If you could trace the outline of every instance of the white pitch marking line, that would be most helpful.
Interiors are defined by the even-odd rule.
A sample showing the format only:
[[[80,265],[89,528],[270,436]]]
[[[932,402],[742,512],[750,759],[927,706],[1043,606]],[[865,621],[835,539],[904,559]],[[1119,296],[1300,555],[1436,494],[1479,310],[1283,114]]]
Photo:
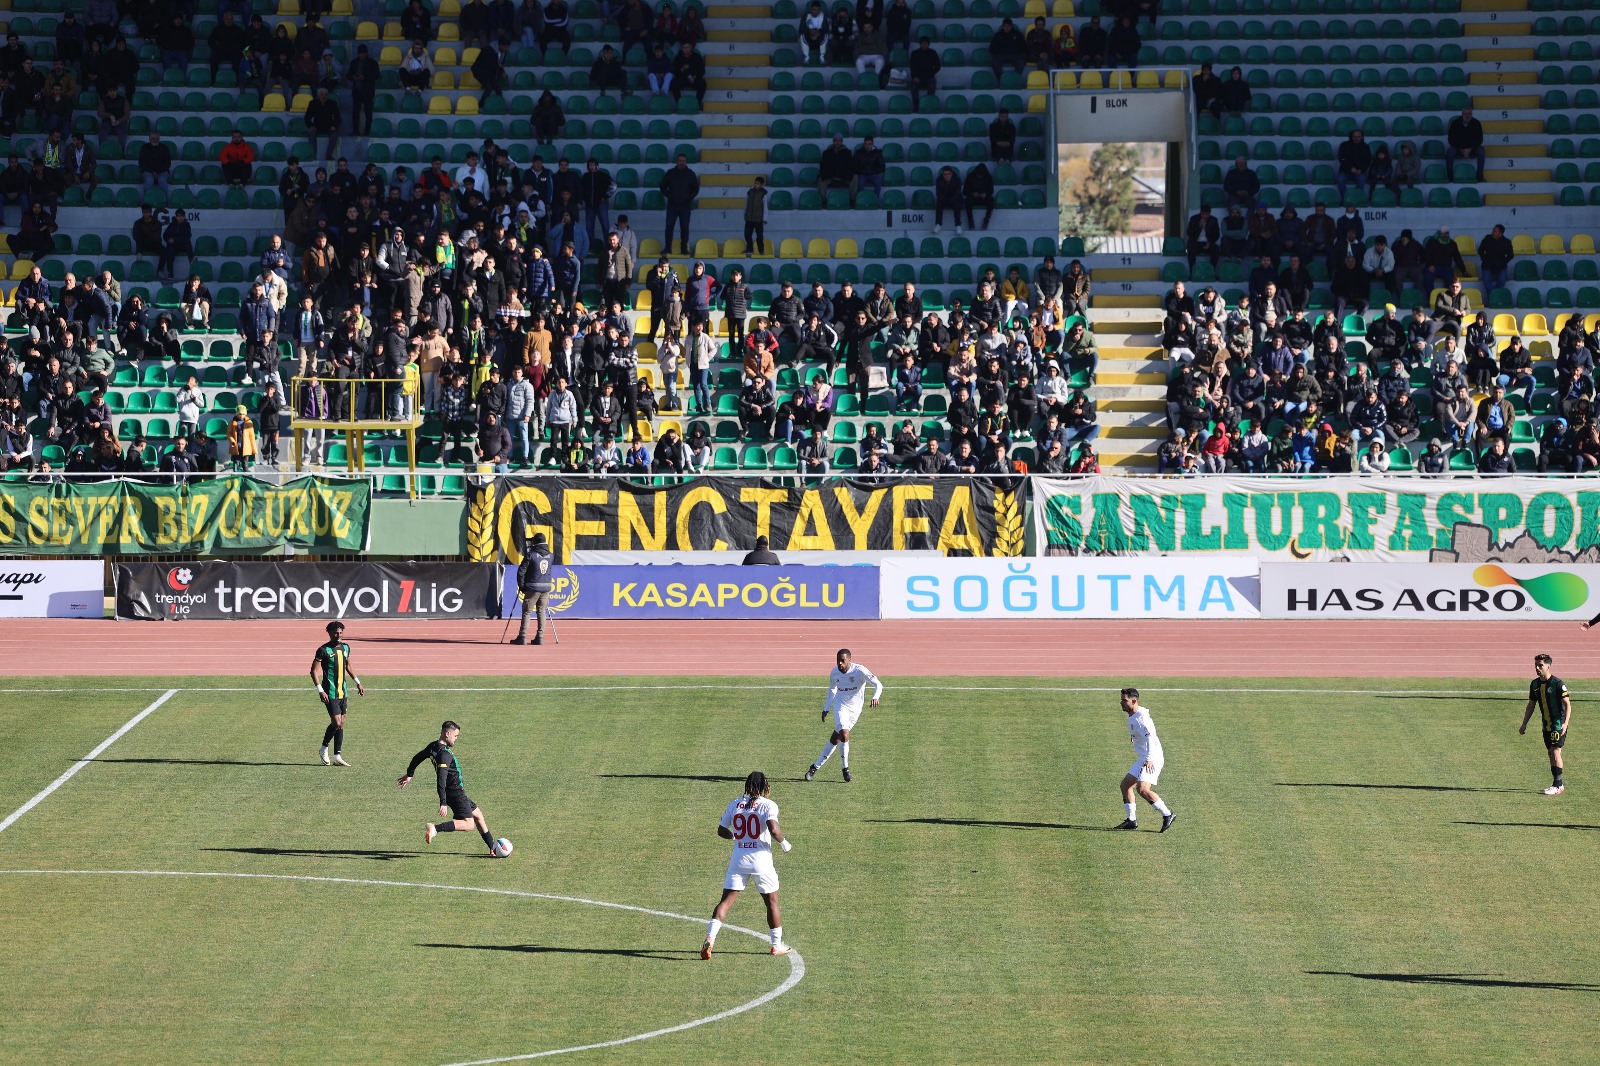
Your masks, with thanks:
[[[289,875],[237,872],[208,872],[129,870],[60,870],[10,869],[0,871],[0,875],[128,876],[153,876],[296,881],[467,892],[583,904],[696,923],[705,921],[696,917],[631,905],[552,894],[493,888],[305,875]],[[790,964],[790,975],[778,986],[749,1001],[712,1015],[648,1032],[596,1043],[511,1056],[454,1063],[449,1066],[488,1066],[499,1063],[522,1061],[614,1047],[683,1031],[729,1018],[764,1005],[795,987],[805,976],[805,963],[799,952],[792,950],[787,957]],[[745,927],[728,924],[722,927],[764,941],[769,941],[768,935]]]
[[[148,716],[158,709],[177,693],[179,689],[168,689],[147,707],[127,722],[47,786],[0,822],[0,832],[4,832],[29,811],[39,804]]]
[[[497,693],[510,692],[525,693],[603,691],[742,690],[819,691],[820,685],[751,684],[740,682],[731,682],[724,684],[623,686],[617,685],[462,687],[392,687],[375,690],[387,693]],[[1256,687],[1178,687],[1158,686],[1160,692],[1283,694],[1311,693],[1343,695],[1459,696],[1494,694],[1491,689],[1345,689],[1322,687],[1290,688]],[[895,692],[983,692],[1106,693],[1121,691],[1117,686],[910,686],[896,684]],[[186,687],[183,692],[301,692],[303,685],[288,686]],[[0,688],[0,694],[18,694],[84,692],[82,688]],[[156,686],[145,687],[97,688],[98,692],[146,692],[159,690]],[[1506,698],[1521,698],[1520,693],[1514,691]]]

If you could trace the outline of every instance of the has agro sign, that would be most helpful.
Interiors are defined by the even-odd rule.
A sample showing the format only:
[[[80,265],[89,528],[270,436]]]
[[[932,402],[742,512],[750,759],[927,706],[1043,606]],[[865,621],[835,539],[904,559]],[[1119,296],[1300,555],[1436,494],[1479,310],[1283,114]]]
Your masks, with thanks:
[[[875,567],[737,566],[627,566],[555,566],[548,610],[568,617],[643,619],[878,619],[878,571]],[[503,596],[504,616],[520,614],[514,568],[507,567]]]
[[[1460,620],[1523,620],[1586,619],[1600,611],[1600,566],[1553,566],[1498,564],[1443,564],[1424,566],[1343,563],[1287,564],[1267,563],[1262,566],[1262,616],[1269,618],[1331,617]]]
[[[493,618],[499,613],[498,568],[492,564],[418,563],[297,563],[293,564],[200,562],[179,566],[138,563],[117,566],[117,617],[134,619],[391,618]]]
[[[881,605],[883,618],[1258,618],[1258,564],[1251,558],[1224,558],[1205,560],[1161,559],[1048,558],[1025,560],[967,560],[886,562],[882,567]]]

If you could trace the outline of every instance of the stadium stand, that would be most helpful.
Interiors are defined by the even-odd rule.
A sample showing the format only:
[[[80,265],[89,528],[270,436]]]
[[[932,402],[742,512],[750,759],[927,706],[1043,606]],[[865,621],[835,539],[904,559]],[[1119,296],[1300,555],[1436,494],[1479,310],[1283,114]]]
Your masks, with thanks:
[[[214,444],[195,449],[205,466],[238,405],[260,416],[264,358],[252,349],[246,300],[278,233],[288,239],[285,294],[291,315],[309,283],[330,335],[348,304],[304,271],[321,212],[339,256],[366,242],[380,259],[391,226],[431,217],[383,197],[396,183],[428,189],[431,160],[458,178],[473,154],[504,146],[517,166],[543,155],[552,195],[594,161],[611,178],[610,221],[629,216],[636,246],[620,332],[632,336],[649,398],[633,432],[654,447],[669,432],[706,437],[694,468],[795,471],[802,442],[763,430],[777,406],[831,365],[830,468],[854,468],[867,441],[895,442],[904,423],[915,440],[985,439],[993,410],[954,411],[941,356],[925,370],[918,407],[897,404],[885,330],[872,340],[878,370],[866,395],[852,387],[848,357],[830,358],[781,329],[770,402],[744,395],[746,356],[717,300],[706,315],[714,350],[705,409],[696,406],[689,354],[670,370],[682,410],[661,410],[665,378],[652,320],[666,314],[651,288],[680,155],[698,178],[687,247],[671,246],[670,269],[690,291],[695,261],[722,283],[739,267],[750,288],[750,326],[792,285],[797,297],[885,284],[890,304],[912,282],[923,309],[947,323],[978,318],[982,279],[1018,276],[1035,285],[1045,255],[1088,267],[1087,334],[1053,383],[1033,342],[1021,353],[1008,336],[978,337],[980,354],[1003,353],[1002,378],[971,372],[974,396],[999,399],[1013,458],[1048,469],[1044,422],[1026,418],[1015,371],[1031,364],[1039,389],[1062,394],[1064,452],[1092,439],[1100,451],[1078,468],[1153,470],[1194,371],[1170,357],[1166,302],[1175,282],[1215,287],[1228,311],[1238,312],[1264,248],[1278,273],[1289,248],[1271,238],[1225,244],[1226,171],[1243,157],[1268,218],[1353,206],[1364,221],[1356,251],[1408,228],[1421,240],[1449,225],[1471,311],[1487,310],[1497,359],[1519,334],[1531,359],[1532,389],[1510,389],[1516,416],[1506,434],[1517,469],[1538,468],[1548,423],[1565,416],[1576,434],[1589,408],[1569,405],[1562,339],[1576,315],[1593,350],[1600,286],[1592,234],[1600,217],[1600,133],[1591,43],[1600,15],[1574,0],[1231,0],[1170,0],[1103,11],[1138,15],[1141,40],[1132,65],[1042,70],[992,43],[1003,19],[1084,37],[1097,1],[919,0],[888,16],[887,72],[806,47],[796,4],[687,6],[603,19],[594,0],[539,11],[445,0],[433,11],[420,50],[407,43],[420,25],[403,2],[199,2],[190,41],[155,22],[122,21],[131,58],[100,55],[93,3],[81,36],[38,0],[12,0],[0,68],[41,87],[41,104],[0,106],[7,153],[45,166],[45,178],[0,173],[0,197],[17,184],[55,223],[20,223],[6,210],[11,350],[43,337],[22,403],[33,464],[59,469],[84,434],[79,408],[40,402],[41,355],[59,336],[30,297],[35,263],[59,305],[62,282],[111,271],[121,309],[138,299],[176,328],[101,373],[118,441],[139,447],[135,467],[157,466],[183,420]],[[1092,254],[1080,237],[1056,238],[1048,89],[1188,87],[1203,63],[1245,83],[1198,110],[1194,202],[1216,210],[1219,246],[1195,257],[1181,234],[1158,250]],[[415,459],[425,491],[456,491],[473,413],[447,409],[442,380],[418,383],[417,447],[378,432],[391,410],[366,411],[370,435],[328,445],[322,461],[371,469],[387,491]],[[349,170],[308,206],[286,201],[322,164],[305,117],[324,78],[333,88]],[[1386,303],[1435,310],[1437,287],[1368,280],[1367,306],[1336,316],[1349,373],[1374,348],[1368,331]],[[969,196],[992,179],[993,221],[935,226],[947,166]],[[1305,249],[1309,319],[1336,305],[1331,240]],[[294,329],[277,338],[283,433],[302,404]],[[1362,154],[1341,150],[1358,137],[1373,150],[1410,144],[1418,160],[1412,178],[1373,172]],[[494,342],[457,324],[471,403],[486,380]],[[927,34],[940,62],[936,89],[912,97],[900,75],[920,69],[906,45]],[[1385,450],[1392,468],[1410,468],[1443,429],[1426,401],[1416,437]],[[357,208],[360,235],[346,240],[339,189],[377,172],[380,200]],[[356,129],[350,65],[364,49],[373,62],[370,130]],[[1512,253],[1502,283],[1486,288],[1480,238],[1504,224]],[[575,295],[597,311],[617,285],[589,249]],[[880,177],[835,170],[834,138],[852,153],[870,136],[882,153]],[[83,135],[95,159],[63,189],[73,146],[44,132],[52,124]],[[423,250],[428,265],[468,257],[460,227],[493,212],[459,202],[454,250]],[[185,318],[179,263],[213,294],[203,321]],[[546,427],[534,454],[503,465],[562,466],[566,448]],[[199,418],[179,420],[176,396],[192,372],[206,401]],[[1468,107],[1482,120],[1484,171],[1455,123]],[[1015,120],[1015,146],[996,159],[990,125],[1003,110]],[[192,248],[159,255],[180,209],[192,228]],[[227,11],[254,46],[241,63],[233,36],[213,33]],[[1336,436],[1350,428],[1348,406],[1322,411]],[[1475,464],[1481,441],[1452,449],[1455,469]],[[1558,463],[1581,461],[1581,442],[1557,441]],[[76,107],[46,91],[75,77]],[[620,56],[624,91],[615,91],[605,48]],[[585,429],[599,377],[579,389]],[[487,40],[507,27],[501,74]],[[765,181],[765,207],[746,208],[755,178]],[[671,48],[650,59],[645,44],[654,29]],[[1284,418],[1243,418],[1274,435]],[[1408,369],[1421,402],[1433,379]],[[126,84],[127,122],[111,84]],[[1338,180],[1352,154],[1362,173]],[[253,159],[228,145],[236,129]],[[149,206],[155,231],[134,224]],[[765,247],[750,243],[764,215]],[[623,388],[624,407],[645,396]]]

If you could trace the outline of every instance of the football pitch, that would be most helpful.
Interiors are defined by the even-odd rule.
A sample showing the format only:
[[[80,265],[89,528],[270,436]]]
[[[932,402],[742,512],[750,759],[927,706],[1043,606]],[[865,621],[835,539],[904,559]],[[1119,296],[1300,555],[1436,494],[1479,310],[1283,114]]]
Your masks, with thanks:
[[[315,761],[326,717],[304,678],[101,678],[0,681],[0,821],[76,767],[78,771],[0,831],[1,1062],[450,1064],[502,1060],[667,1032],[563,1058],[654,1063],[1592,1062],[1600,983],[1600,814],[1595,685],[1568,678],[1576,697],[1565,796],[1542,797],[1550,776],[1536,726],[1517,736],[1527,684],[1454,680],[1156,679],[1015,680],[885,677],[884,705],[863,715],[851,743],[852,784],[841,782],[837,755],[809,785],[799,777],[827,739],[818,678],[366,678],[368,696],[352,699],[343,769]],[[778,856],[785,935],[801,957],[772,958],[761,939],[726,930],[710,963],[697,954],[730,852],[713,827],[751,769],[766,771],[794,852]],[[475,832],[422,841],[423,822],[439,819],[429,767],[402,793],[394,781],[447,717],[460,723],[464,786],[516,854],[492,860]],[[1108,832],[1124,816],[1116,787],[1132,756],[1115,688],[1132,680],[1153,714],[1168,756],[1158,789],[1180,816],[1170,833],[1141,802],[1139,833]],[[746,891],[728,921],[765,933],[760,899]],[[78,761],[165,695],[164,701],[90,762]]]

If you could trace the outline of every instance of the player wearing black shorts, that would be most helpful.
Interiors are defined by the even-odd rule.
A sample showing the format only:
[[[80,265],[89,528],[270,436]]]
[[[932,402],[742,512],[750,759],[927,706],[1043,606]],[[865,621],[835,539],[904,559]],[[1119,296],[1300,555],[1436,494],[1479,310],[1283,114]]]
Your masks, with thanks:
[[[485,813],[465,794],[459,763],[452,748],[460,736],[460,727],[452,721],[444,721],[439,739],[429,744],[412,758],[405,774],[397,780],[397,786],[403,789],[409,784],[416,769],[425,761],[432,761],[436,771],[440,815],[454,818],[436,824],[430,823],[425,826],[425,843],[431,843],[437,833],[477,829],[493,856],[494,852],[494,838],[488,828]]]
[[[330,718],[319,753],[322,764],[351,765],[341,756],[349,684],[353,683],[358,695],[365,695],[360,679],[350,670],[350,646],[342,641],[344,624],[335,620],[327,625],[328,641],[317,648],[309,671],[318,694]],[[333,745],[333,754],[330,761],[329,750],[330,741]],[[321,681],[316,677],[320,666],[322,673]]]
[[[1545,795],[1558,795],[1564,792],[1563,770],[1563,749],[1571,719],[1571,700],[1566,684],[1552,673],[1553,661],[1550,655],[1541,653],[1534,658],[1536,676],[1530,683],[1529,696],[1519,734],[1524,734],[1535,709],[1541,713],[1541,732],[1549,756],[1553,785],[1543,790]]]

